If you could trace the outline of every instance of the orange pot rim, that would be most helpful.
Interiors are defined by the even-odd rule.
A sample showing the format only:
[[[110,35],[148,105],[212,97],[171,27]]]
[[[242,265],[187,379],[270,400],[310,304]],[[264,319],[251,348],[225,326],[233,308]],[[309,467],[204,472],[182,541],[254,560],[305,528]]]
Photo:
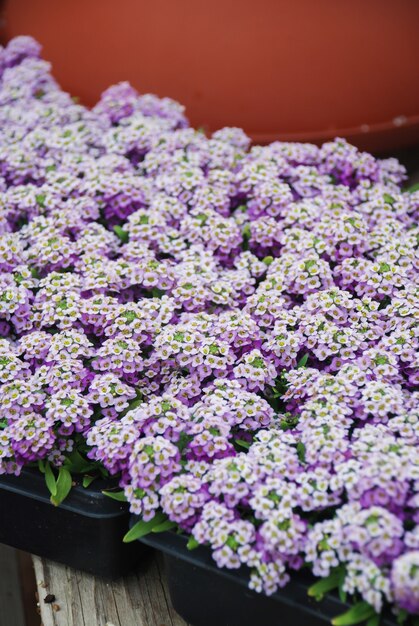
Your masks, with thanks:
[[[402,134],[411,133],[415,135],[419,132],[419,115],[409,116],[410,117],[401,116],[390,121],[371,124],[363,123],[365,124],[344,128],[332,128],[321,130],[298,132],[271,131],[268,133],[264,133],[248,131],[247,133],[255,143],[265,144],[277,141],[294,142],[311,143],[318,144],[339,137],[344,137],[349,140],[366,138],[370,136],[380,137],[385,135],[390,132],[394,134],[398,133]]]

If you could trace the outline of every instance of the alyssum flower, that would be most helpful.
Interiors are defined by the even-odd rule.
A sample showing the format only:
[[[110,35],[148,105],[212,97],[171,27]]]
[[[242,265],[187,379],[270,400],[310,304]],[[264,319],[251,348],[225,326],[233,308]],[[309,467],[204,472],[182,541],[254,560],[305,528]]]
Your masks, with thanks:
[[[378,160],[338,138],[321,146],[278,142],[254,148],[241,129],[221,129],[209,137],[189,127],[181,106],[169,99],[139,94],[126,82],[109,88],[90,111],[59,89],[32,38],[19,37],[0,50],[0,473],[19,473],[24,466],[77,471],[77,457],[93,470],[117,475],[132,511],[148,522],[161,511],[196,543],[208,545],[219,567],[249,567],[251,588],[271,594],[286,583],[293,571],[307,565],[316,576],[340,581],[341,589],[362,599],[378,614],[388,604],[400,616],[419,613],[418,504],[418,434],[417,355],[418,335],[417,248],[419,192],[403,193],[404,168],[393,159]]]

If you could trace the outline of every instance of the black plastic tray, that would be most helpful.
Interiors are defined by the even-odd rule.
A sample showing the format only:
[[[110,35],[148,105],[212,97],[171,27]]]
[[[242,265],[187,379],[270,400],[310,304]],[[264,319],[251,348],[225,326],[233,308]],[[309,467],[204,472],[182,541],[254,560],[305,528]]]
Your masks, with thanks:
[[[202,546],[189,552],[186,547],[187,539],[173,532],[146,535],[140,540],[146,544],[163,552],[171,600],[176,611],[188,622],[194,626],[299,626],[305,624],[309,626],[330,626],[331,619],[349,609],[349,605],[343,602],[334,594],[328,594],[320,603],[307,596],[308,587],[316,581],[309,574],[297,573],[284,589],[269,597],[249,590],[247,571],[219,569],[214,562],[208,549]],[[381,619],[380,626],[396,626],[396,621],[391,616]]]
[[[122,539],[129,527],[129,514],[127,505],[111,499],[101,493],[101,489],[106,489],[104,484],[87,488],[80,486],[73,487],[67,499],[57,507],[51,504],[43,475],[36,471],[24,470],[19,477],[6,475],[0,476],[0,542],[36,555],[47,558],[96,575],[111,578],[116,578],[129,572],[139,561],[146,548],[139,543],[123,544]]]

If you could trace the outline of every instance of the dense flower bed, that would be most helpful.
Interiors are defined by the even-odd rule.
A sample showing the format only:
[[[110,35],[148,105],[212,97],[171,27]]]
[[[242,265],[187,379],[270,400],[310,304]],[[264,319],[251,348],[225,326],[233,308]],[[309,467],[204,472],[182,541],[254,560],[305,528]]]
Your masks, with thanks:
[[[181,106],[171,100],[139,95],[125,82],[108,89],[91,112],[59,89],[33,40],[24,37],[13,40],[0,54],[0,282],[0,472],[16,472],[37,461],[54,488],[54,467],[93,475],[94,469],[119,475],[132,511],[145,521],[169,527],[166,518],[191,536],[189,545],[208,544],[219,567],[250,567],[250,587],[269,594],[287,583],[291,571],[308,564],[315,575],[327,579],[324,590],[340,585],[341,593],[355,594],[379,612],[389,603],[408,612],[419,613],[419,541],[414,483],[418,480],[417,350],[417,268],[415,254],[419,193],[401,193],[404,170],[395,159],[378,160],[339,139],[322,145],[279,143],[249,149],[249,140],[240,129],[224,128],[210,137],[189,128]]]

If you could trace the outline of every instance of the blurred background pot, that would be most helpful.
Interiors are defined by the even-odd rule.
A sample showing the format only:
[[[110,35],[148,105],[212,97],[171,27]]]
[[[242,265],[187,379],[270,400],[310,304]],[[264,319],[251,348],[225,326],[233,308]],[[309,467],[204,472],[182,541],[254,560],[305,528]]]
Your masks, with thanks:
[[[414,0],[353,0],[349,3],[330,0],[260,0],[256,3],[249,0],[121,0],[4,0],[2,12],[2,42],[19,34],[30,34],[42,43],[45,58],[52,62],[54,74],[63,87],[90,106],[97,100],[101,91],[113,83],[128,79],[139,91],[172,97],[184,104],[192,124],[213,130],[224,125],[242,126],[258,143],[276,139],[320,142],[336,135],[344,136],[361,147],[373,150],[392,150],[419,142],[419,38],[417,34],[419,3]]]

